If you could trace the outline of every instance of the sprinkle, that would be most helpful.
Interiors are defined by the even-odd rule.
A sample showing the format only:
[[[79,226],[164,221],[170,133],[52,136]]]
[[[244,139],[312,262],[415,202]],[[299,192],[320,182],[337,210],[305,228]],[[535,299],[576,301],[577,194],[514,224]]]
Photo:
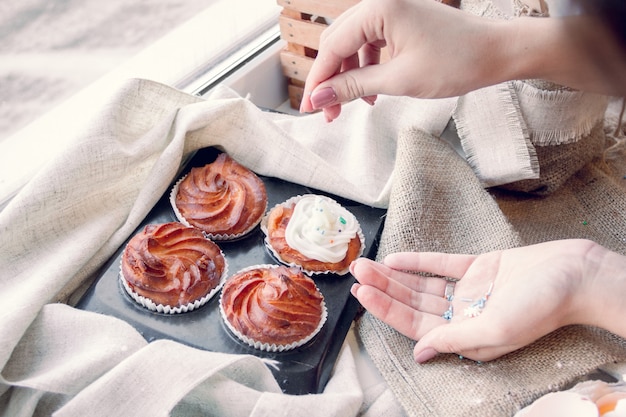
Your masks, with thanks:
[[[584,225],[588,225],[588,222],[586,221],[582,221],[583,226]]]
[[[464,316],[471,318],[476,317],[480,315],[482,311],[480,307],[477,305],[473,305],[464,309]]]
[[[345,224],[343,225],[347,224],[347,222],[344,218],[340,216],[339,219],[340,223]]]

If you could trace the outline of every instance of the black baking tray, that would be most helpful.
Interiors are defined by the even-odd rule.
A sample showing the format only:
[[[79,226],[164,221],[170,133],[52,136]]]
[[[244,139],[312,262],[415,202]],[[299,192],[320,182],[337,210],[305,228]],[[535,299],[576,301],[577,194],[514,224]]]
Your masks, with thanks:
[[[203,350],[240,354],[250,354],[264,359],[284,393],[292,394],[320,393],[327,382],[341,347],[359,307],[358,301],[351,296],[350,287],[355,281],[352,275],[317,275],[312,277],[325,298],[328,310],[328,319],[320,333],[305,345],[290,351],[274,353],[260,351],[244,344],[234,337],[223,323],[218,309],[219,293],[199,309],[186,313],[171,315],[152,312],[135,303],[120,286],[118,277],[121,254],[127,242],[125,242],[97,273],[93,284],[77,304],[78,308],[120,318],[135,327],[148,342],[158,339],[170,339]],[[266,186],[269,209],[293,196],[308,193],[327,195],[340,203],[356,216],[364,233],[366,246],[364,256],[371,258],[375,256],[378,238],[383,226],[385,210],[367,206],[299,185],[274,178],[259,176]],[[258,264],[278,264],[263,244],[264,235],[258,226],[253,232],[241,239],[230,242],[216,242],[221,248],[227,260],[230,275],[245,267]],[[176,221],[169,199],[169,189],[146,217],[135,233],[148,224]],[[185,175],[192,167],[204,165],[213,161],[220,152],[215,147],[198,150],[179,176]]]

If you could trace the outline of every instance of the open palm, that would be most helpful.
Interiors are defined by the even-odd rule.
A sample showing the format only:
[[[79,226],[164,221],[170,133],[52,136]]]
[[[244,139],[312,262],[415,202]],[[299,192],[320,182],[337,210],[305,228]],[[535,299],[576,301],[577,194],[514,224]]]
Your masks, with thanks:
[[[353,294],[369,312],[407,336],[418,341],[415,349],[416,359],[421,362],[439,353],[456,353],[475,360],[490,360],[522,347],[562,326],[582,322],[581,314],[577,309],[585,266],[585,254],[599,245],[585,240],[564,240],[477,255],[462,255],[438,253],[398,253],[387,256],[382,264],[361,258],[352,265],[352,272],[359,283],[354,285]],[[471,318],[464,314],[465,310],[484,296],[487,300],[479,315]],[[447,281],[442,276],[456,281],[453,300],[449,302],[444,296]],[[450,321],[442,317],[451,304],[453,314]]]

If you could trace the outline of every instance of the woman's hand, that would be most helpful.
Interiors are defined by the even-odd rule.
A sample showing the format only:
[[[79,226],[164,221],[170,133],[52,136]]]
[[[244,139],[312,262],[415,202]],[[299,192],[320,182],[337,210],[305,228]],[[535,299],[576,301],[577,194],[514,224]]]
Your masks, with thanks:
[[[374,104],[377,94],[431,98],[460,96],[476,89],[515,79],[539,78],[580,89],[608,93],[616,91],[589,53],[589,45],[606,44],[606,34],[600,36],[598,21],[582,16],[563,18],[521,18],[506,20],[482,18],[433,0],[362,0],[335,20],[322,34],[318,54],[307,78],[300,110],[307,113],[322,108],[329,122],[339,116],[342,103],[361,97],[370,104]],[[615,48],[598,55],[606,62],[622,61]],[[383,46],[388,50],[389,59],[381,65],[380,56]]]
[[[387,256],[382,264],[361,258],[353,263],[351,271],[359,283],[353,286],[352,293],[369,312],[407,336],[418,341],[414,351],[415,361],[422,363],[439,353],[455,353],[471,359],[482,361],[493,359],[524,346],[562,326],[570,324],[594,324],[622,333],[625,329],[614,329],[609,322],[611,314],[623,314],[622,295],[626,285],[624,274],[625,259],[588,240],[564,240],[478,255],[457,255],[438,253],[398,253]],[[444,296],[447,281],[441,278],[423,276],[416,273],[428,273],[457,280],[452,301],[448,301]],[[468,318],[463,311],[484,297],[486,301],[478,316]],[[450,321],[442,317],[451,305],[453,314]],[[606,281],[607,276],[616,281]]]
[[[307,79],[301,111],[308,112],[323,108],[329,121],[336,118],[340,111],[340,103],[362,97],[372,105],[377,93],[427,98],[456,96],[484,85],[487,77],[492,83],[496,62],[486,59],[491,55],[496,56],[495,41],[499,41],[499,28],[502,22],[479,18],[433,0],[364,0],[344,13],[323,32],[317,57]],[[382,47],[387,47],[390,60],[379,66]]]

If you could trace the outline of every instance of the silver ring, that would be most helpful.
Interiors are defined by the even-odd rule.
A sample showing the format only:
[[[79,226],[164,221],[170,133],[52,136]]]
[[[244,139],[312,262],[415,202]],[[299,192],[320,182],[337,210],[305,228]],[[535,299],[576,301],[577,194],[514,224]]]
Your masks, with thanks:
[[[455,283],[453,282],[450,282],[446,283],[444,294],[444,298],[448,301],[452,301],[454,297],[454,293]]]

